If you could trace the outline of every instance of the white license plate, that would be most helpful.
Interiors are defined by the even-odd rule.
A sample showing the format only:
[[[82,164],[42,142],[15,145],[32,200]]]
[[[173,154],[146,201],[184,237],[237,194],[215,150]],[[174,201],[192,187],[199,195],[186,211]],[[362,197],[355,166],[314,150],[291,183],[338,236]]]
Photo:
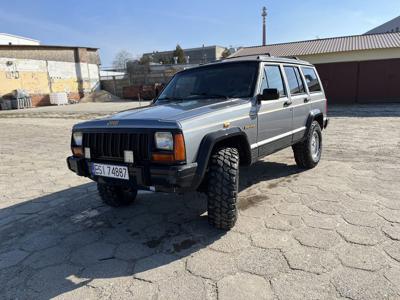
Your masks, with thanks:
[[[92,175],[99,176],[114,178],[122,179],[125,180],[129,180],[128,167],[124,166],[111,165],[95,163],[92,163],[91,169],[92,171]]]

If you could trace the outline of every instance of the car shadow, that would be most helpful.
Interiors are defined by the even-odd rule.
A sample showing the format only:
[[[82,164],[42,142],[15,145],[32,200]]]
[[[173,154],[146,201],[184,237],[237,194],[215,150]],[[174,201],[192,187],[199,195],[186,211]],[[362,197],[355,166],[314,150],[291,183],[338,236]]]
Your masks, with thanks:
[[[240,170],[240,178],[239,191],[242,191],[253,185],[254,185],[260,182],[275,180],[281,178],[286,178],[291,175],[297,174],[302,172],[306,169],[301,169],[294,164],[290,165],[282,163],[264,161],[261,160],[248,167],[242,167]],[[273,188],[278,184],[276,183],[270,183],[269,187]]]
[[[328,107],[328,117],[353,117],[357,118],[359,117],[363,118],[384,117],[400,117],[400,103],[386,103],[376,104],[370,103],[372,104],[363,104],[341,105],[333,105]]]
[[[128,276],[151,282],[184,269],[184,265],[180,258],[187,257],[212,244],[225,235],[225,231],[215,229],[208,225],[206,213],[207,207],[206,197],[199,193],[189,193],[181,195],[141,192],[133,205],[120,208],[111,208],[102,204],[97,193],[95,183],[87,183],[28,201],[17,205],[0,210],[0,282],[2,286],[0,298],[24,298],[46,299],[58,296],[86,285],[96,286],[99,279],[108,279]],[[296,166],[272,162],[259,161],[250,168],[241,168],[241,191],[261,181],[268,181],[295,174],[301,171]]]

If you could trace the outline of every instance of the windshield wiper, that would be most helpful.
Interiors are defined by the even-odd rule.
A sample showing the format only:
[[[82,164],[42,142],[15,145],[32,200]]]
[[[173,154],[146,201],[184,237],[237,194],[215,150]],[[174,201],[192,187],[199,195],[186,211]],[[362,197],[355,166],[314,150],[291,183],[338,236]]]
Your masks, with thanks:
[[[185,100],[183,98],[173,97],[163,97],[165,98],[160,98],[156,100],[158,101],[181,101]]]
[[[209,98],[215,98],[230,99],[231,97],[224,95],[220,94],[216,94],[200,93],[191,93],[191,96],[203,96]]]

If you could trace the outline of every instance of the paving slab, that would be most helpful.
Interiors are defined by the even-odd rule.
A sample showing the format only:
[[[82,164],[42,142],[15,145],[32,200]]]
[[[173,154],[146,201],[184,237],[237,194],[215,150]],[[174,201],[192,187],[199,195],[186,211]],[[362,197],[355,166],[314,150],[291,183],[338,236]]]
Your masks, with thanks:
[[[69,172],[64,159],[70,154],[70,135],[73,124],[94,117],[102,117],[119,110],[136,106],[134,102],[74,105],[0,113],[0,271],[0,299],[211,299],[400,299],[400,192],[398,188],[400,105],[377,105],[334,108],[329,127],[324,133],[324,148],[321,163],[314,169],[305,171],[296,168],[291,149],[286,149],[261,160],[252,166],[241,169],[238,222],[231,231],[225,232],[209,227],[207,220],[207,198],[199,193],[173,194],[140,193],[134,205],[118,209],[109,208],[101,203],[93,182]]]

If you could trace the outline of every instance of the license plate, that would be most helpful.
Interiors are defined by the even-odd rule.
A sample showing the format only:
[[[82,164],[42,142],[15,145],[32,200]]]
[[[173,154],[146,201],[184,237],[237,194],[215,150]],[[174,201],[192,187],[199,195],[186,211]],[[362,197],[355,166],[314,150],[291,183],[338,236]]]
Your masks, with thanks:
[[[92,171],[92,175],[106,177],[121,179],[125,180],[129,180],[128,167],[124,166],[112,165],[93,163],[91,167]]]

